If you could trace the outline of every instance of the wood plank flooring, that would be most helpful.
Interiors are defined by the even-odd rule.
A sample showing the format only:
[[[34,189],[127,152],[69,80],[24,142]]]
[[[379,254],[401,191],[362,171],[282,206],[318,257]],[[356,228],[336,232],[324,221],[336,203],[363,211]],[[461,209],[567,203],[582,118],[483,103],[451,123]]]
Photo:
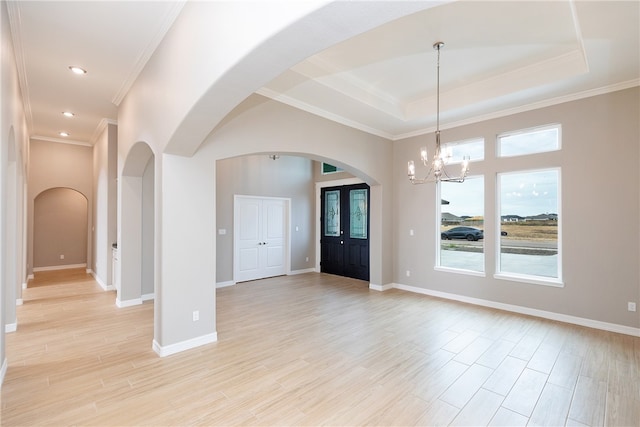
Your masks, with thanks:
[[[5,336],[9,365],[2,391],[1,422],[2,426],[65,425],[341,425],[434,425],[503,425],[640,426],[640,338],[605,332],[393,290],[382,293],[368,290],[366,282],[313,273],[249,282],[217,290],[218,342],[161,359],[150,349],[153,337],[153,302],[118,310],[113,292],[104,292],[88,275],[74,272],[61,279],[58,273],[36,273],[37,286],[26,288],[18,314],[18,331]]]

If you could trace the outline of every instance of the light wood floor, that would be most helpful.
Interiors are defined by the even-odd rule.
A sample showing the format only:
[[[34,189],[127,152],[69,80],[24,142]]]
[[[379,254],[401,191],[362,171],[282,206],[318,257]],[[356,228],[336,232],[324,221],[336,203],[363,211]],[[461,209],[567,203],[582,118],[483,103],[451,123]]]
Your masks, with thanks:
[[[161,359],[151,350],[153,303],[116,309],[114,292],[103,292],[89,275],[81,274],[48,283],[44,273],[38,273],[39,285],[24,291],[24,305],[18,307],[18,331],[7,335],[8,370],[2,390],[1,425],[475,425],[580,425],[640,426],[640,338],[589,329],[442,300],[396,290],[381,293],[369,290],[364,282],[315,273],[250,282],[218,290],[218,342]]]

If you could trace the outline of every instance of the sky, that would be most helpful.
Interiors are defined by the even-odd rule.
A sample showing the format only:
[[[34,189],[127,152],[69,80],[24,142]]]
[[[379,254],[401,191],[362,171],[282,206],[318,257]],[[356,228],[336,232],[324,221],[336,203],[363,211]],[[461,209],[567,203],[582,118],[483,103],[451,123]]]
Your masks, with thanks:
[[[554,169],[498,174],[496,188],[498,192],[497,199],[500,204],[500,215],[518,215],[524,217],[547,213],[558,213],[559,171]],[[500,135],[497,139],[497,150],[499,157],[519,156],[533,153],[558,150],[560,146],[560,126],[554,125],[546,127]],[[464,183],[441,183],[441,198],[451,203],[441,207],[441,211],[460,216],[484,216],[484,177],[468,177]],[[482,160],[484,156],[484,139],[478,139],[444,144],[451,147],[453,156],[450,162],[455,164],[462,157],[462,153],[470,156],[472,160]]]
[[[501,206],[500,215],[519,215],[524,217],[547,213],[558,213],[557,194],[559,175],[557,169],[547,170],[498,174],[497,184]],[[484,216],[484,177],[471,177],[466,179],[464,183],[441,183],[441,198],[451,203],[441,207],[442,212],[448,212],[458,216]]]

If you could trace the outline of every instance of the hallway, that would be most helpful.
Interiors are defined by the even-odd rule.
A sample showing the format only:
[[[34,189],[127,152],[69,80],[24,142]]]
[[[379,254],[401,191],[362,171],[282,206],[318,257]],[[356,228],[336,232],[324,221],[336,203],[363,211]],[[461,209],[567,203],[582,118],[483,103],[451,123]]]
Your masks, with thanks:
[[[2,425],[449,425],[523,425],[528,422],[545,425],[637,425],[640,402],[640,338],[616,334],[447,301],[395,290],[382,293],[368,290],[365,282],[317,273],[273,278],[217,289],[219,342],[160,359],[152,350],[153,302],[118,310],[113,292],[104,292],[90,276],[73,270],[64,282],[58,273],[37,273],[39,286],[26,288],[18,316],[18,332],[6,335],[9,367],[2,391]]]

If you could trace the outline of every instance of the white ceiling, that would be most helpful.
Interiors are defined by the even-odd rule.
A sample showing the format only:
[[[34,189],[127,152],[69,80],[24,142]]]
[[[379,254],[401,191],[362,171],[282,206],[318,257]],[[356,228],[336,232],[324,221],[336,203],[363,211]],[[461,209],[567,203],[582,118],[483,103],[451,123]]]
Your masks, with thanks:
[[[441,54],[441,124],[443,128],[632,86],[640,85],[640,1],[562,1],[503,2],[462,1],[449,3],[390,23],[319,53],[282,74],[258,92],[274,99],[350,126],[391,139],[399,139],[432,130],[435,125],[436,101],[436,52],[432,46],[438,40],[446,42]],[[10,17],[22,88],[25,95],[30,134],[41,138],[92,144],[105,124],[117,120],[117,106],[182,7],[183,2],[9,2]],[[79,65],[89,70],[86,76],[74,76],[66,69],[70,65]],[[77,114],[69,120],[60,113],[67,109]],[[71,136],[63,140],[57,133],[67,130]]]
[[[30,136],[53,141],[92,144],[106,124],[116,122],[118,105],[181,10],[184,2],[156,1],[12,1],[7,2],[21,88],[23,93]],[[73,65],[83,67],[88,73],[79,77],[70,72],[68,67]],[[67,118],[62,115],[63,110],[75,113],[74,118]],[[66,139],[58,135],[62,130],[70,134]]]

